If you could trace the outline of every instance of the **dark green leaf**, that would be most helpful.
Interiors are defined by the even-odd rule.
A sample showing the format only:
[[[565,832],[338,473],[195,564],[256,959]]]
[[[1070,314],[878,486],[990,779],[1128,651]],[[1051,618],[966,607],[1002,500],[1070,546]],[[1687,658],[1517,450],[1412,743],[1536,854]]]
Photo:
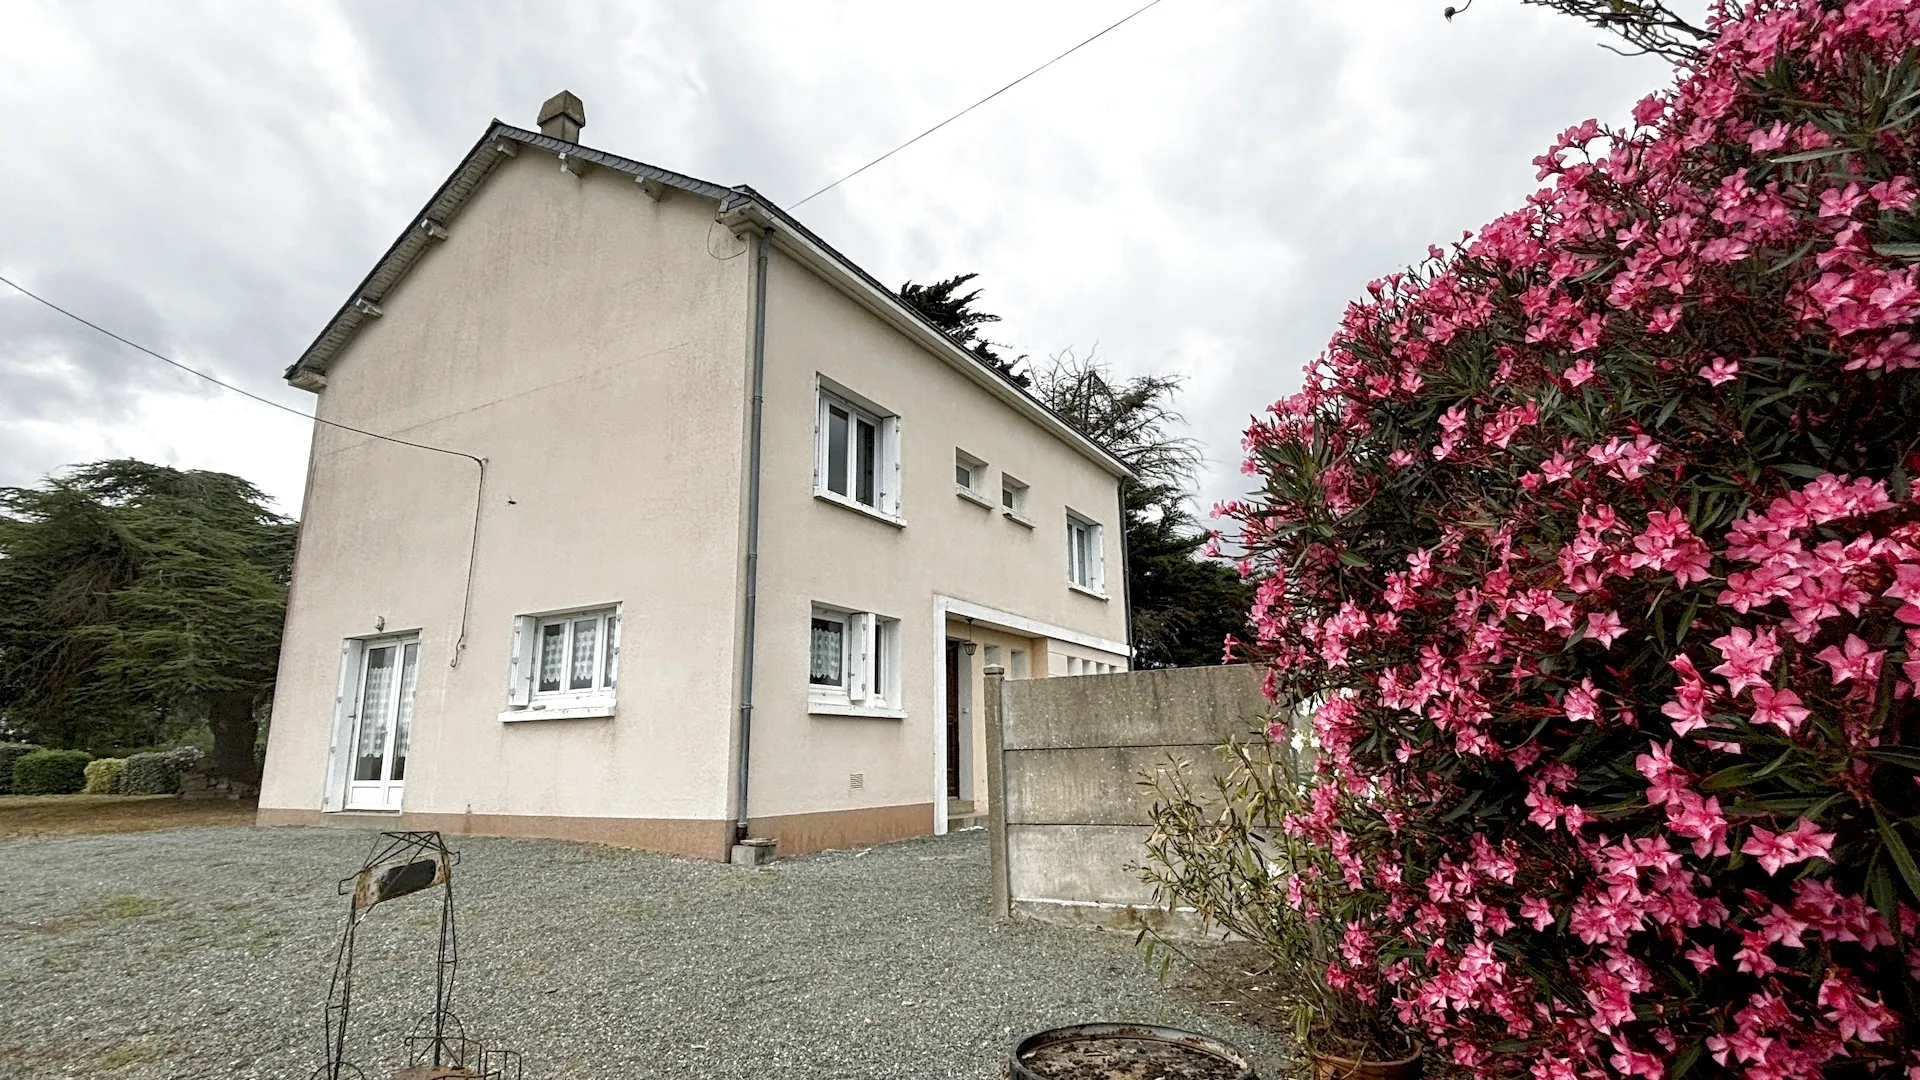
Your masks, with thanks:
[[[1884,761],[1920,772],[1920,748],[1900,746],[1871,747],[1863,751],[1864,756]]]
[[[1887,851],[1906,884],[1912,897],[1920,899],[1920,867],[1916,867],[1912,854],[1898,834],[1895,826],[1876,805],[1874,814]]]

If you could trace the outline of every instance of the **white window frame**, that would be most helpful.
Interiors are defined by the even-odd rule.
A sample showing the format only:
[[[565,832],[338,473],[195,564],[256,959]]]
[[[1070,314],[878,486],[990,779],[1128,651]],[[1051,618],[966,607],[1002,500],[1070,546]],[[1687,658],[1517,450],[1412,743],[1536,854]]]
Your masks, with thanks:
[[[817,377],[814,485],[815,497],[900,525],[901,521],[900,417],[822,377]],[[831,434],[830,411],[837,408],[849,414],[845,452],[846,475],[843,479],[846,493],[833,491],[834,477],[829,475],[831,464]],[[873,503],[862,502],[858,496],[858,434],[861,424],[871,425],[875,432]]]
[[[1003,472],[1001,478],[1001,511],[1004,517],[1030,529],[1034,528],[1034,523],[1028,515],[1028,503],[1030,486],[1014,477]]]
[[[615,716],[624,624],[623,605],[617,603],[520,616],[515,619],[509,665],[507,709],[498,716],[502,722],[609,717]],[[582,689],[572,688],[566,671],[571,665],[577,623],[597,619],[592,666],[592,685]],[[541,690],[539,678],[543,644],[548,626],[563,626],[561,651],[563,686],[554,690]]]
[[[989,510],[995,508],[986,494],[986,481],[990,472],[988,463],[962,449],[955,448],[955,492],[958,497]],[[959,479],[963,471],[968,475],[968,481],[964,483]]]
[[[854,611],[818,603],[811,608],[808,626],[808,701],[811,714],[903,719],[906,715],[902,698],[900,620],[870,612]],[[841,668],[837,684],[814,684],[811,659],[812,624],[816,620],[834,621],[842,626]]]
[[[1069,510],[1066,514],[1067,575],[1069,588],[1103,600],[1107,598],[1104,583],[1103,528],[1098,522]],[[1084,546],[1079,539],[1083,533],[1088,539]]]

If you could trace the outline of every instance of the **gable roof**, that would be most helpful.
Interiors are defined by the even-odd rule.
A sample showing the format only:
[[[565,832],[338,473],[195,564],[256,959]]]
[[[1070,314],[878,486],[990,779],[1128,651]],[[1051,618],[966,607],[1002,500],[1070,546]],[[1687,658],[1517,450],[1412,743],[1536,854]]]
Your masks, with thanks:
[[[860,304],[1118,478],[1134,474],[1116,455],[1078,430],[1004,373],[966,350],[862,268],[748,185],[727,187],[495,120],[348,298],[283,377],[295,386],[316,390],[329,365],[366,320],[379,315],[379,305],[438,239],[501,160],[528,146],[632,176],[638,181],[716,201],[716,219],[731,227],[772,229],[775,246],[815,272]]]

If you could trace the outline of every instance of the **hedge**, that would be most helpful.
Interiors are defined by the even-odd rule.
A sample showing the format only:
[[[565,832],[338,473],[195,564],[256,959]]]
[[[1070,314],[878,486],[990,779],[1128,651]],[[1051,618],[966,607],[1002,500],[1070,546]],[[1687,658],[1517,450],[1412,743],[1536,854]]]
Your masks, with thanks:
[[[16,794],[29,795],[71,794],[80,792],[86,784],[85,768],[92,756],[80,750],[43,750],[34,751],[20,757],[13,765],[13,790]]]
[[[86,764],[84,794],[95,795],[119,794],[125,765],[125,759],[115,758],[100,758]]]
[[[18,759],[43,748],[35,744],[12,742],[0,743],[0,795],[13,792],[13,768]]]
[[[200,763],[204,755],[197,749],[189,746],[162,752],[135,754],[127,758],[121,778],[121,793],[132,795],[175,794],[179,792],[182,774]]]

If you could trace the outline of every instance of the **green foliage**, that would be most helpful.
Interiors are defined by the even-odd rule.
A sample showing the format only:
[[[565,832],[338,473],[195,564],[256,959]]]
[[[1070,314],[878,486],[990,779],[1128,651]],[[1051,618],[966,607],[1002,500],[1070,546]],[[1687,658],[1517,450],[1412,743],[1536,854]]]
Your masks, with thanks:
[[[176,794],[180,791],[182,774],[197,766],[204,756],[197,750],[189,746],[162,752],[135,754],[126,759],[121,778],[121,792],[130,795],[155,795]]]
[[[265,495],[235,476],[114,459],[74,468],[33,488],[0,488],[0,706],[17,727],[49,745],[136,746],[162,737],[168,717],[184,712],[215,718],[216,759],[249,769],[256,731],[250,707],[268,692],[275,674],[296,526],[265,508]]]
[[[1104,363],[1092,355],[1081,358],[1068,349],[1034,372],[1033,393],[1064,419],[1125,462],[1137,476],[1123,483],[1127,589],[1137,667],[1203,666],[1221,663],[1226,636],[1251,638],[1247,616],[1253,593],[1232,565],[1201,554],[1207,539],[1189,505],[1200,458],[1196,442],[1173,433],[1185,420],[1171,405],[1182,381],[1177,377],[1142,375],[1118,382]]]
[[[95,795],[108,795],[121,793],[121,781],[125,766],[125,759],[117,758],[99,758],[87,763],[84,771],[85,779],[84,794]]]
[[[1311,1038],[1318,1049],[1356,1058],[1395,1060],[1410,1052],[1410,1039],[1388,1010],[1367,1008],[1329,984],[1326,975],[1340,945],[1337,925],[1322,912],[1294,907],[1275,896],[1275,882],[1339,873],[1326,851],[1271,823],[1308,812],[1312,768],[1288,736],[1300,722],[1285,709],[1269,717],[1267,727],[1219,749],[1208,783],[1196,782],[1196,761],[1172,758],[1139,781],[1151,804],[1152,830],[1142,864],[1130,868],[1155,891],[1156,906],[1191,908],[1212,933],[1225,932],[1258,947],[1268,968],[1264,980],[1283,993],[1283,1010],[1302,1045]],[[1150,959],[1166,944],[1141,935]]]
[[[908,282],[899,289],[901,298],[954,340],[1006,374],[1084,434],[1125,461],[1138,477],[1123,484],[1128,600],[1136,667],[1209,666],[1222,662],[1226,637],[1248,638],[1252,591],[1231,565],[1199,554],[1208,540],[1189,506],[1200,457],[1194,440],[1171,433],[1185,421],[1170,405],[1181,379],[1147,374],[1117,382],[1106,365],[1091,354],[1082,359],[1069,349],[1054,358],[1049,366],[1023,373],[1013,370],[1023,357],[1006,361],[980,331],[1000,318],[974,307],[981,290],[960,291],[978,275],[968,272],[927,285]]]
[[[12,793],[13,766],[20,758],[43,748],[35,744],[16,742],[0,743],[0,794]]]
[[[976,277],[978,273],[965,273],[927,285],[919,285],[909,280],[900,287],[899,296],[908,305],[961,346],[1023,387],[1029,386],[1029,377],[1015,369],[1024,356],[1008,360],[996,352],[996,344],[981,336],[981,327],[1001,321],[999,316],[975,309],[974,304],[982,291],[977,288],[960,296],[959,290]]]
[[[22,795],[54,795],[79,793],[86,784],[85,767],[91,759],[85,751],[49,749],[34,751],[21,757],[14,763],[12,780],[14,793]]]

